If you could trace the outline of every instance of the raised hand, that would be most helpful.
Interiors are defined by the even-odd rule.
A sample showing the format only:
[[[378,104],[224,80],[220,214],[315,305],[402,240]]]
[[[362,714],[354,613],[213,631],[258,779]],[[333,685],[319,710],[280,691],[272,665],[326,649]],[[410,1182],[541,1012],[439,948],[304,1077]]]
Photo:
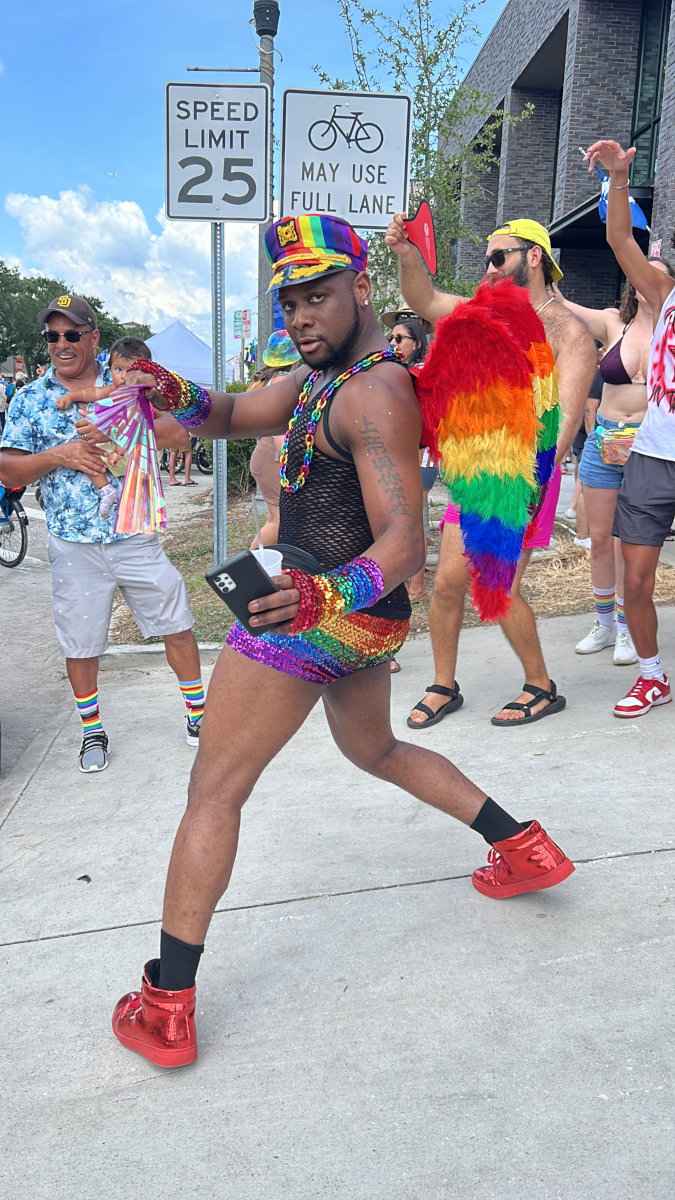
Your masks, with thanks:
[[[405,226],[406,216],[402,213],[398,213],[393,218],[389,225],[385,234],[385,244],[398,255],[404,254],[409,250],[414,249],[409,241]]]
[[[631,165],[636,154],[636,148],[632,147],[625,151],[618,142],[611,140],[598,140],[586,150],[585,157],[589,172],[593,171],[598,164],[603,167],[612,175],[627,176]]]

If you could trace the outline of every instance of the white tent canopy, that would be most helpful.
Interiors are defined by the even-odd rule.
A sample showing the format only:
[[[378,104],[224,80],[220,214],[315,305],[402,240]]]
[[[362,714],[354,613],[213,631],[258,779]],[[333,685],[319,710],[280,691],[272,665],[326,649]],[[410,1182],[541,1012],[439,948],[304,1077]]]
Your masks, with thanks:
[[[212,382],[212,349],[180,321],[176,320],[165,329],[147,339],[147,344],[152,353],[153,359],[167,368],[176,372],[184,377],[204,386],[210,386]]]

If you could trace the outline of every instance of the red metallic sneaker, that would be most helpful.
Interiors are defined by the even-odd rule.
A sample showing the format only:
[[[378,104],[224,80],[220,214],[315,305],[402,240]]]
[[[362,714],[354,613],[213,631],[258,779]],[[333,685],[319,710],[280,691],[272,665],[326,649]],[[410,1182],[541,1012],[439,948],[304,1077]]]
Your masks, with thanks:
[[[122,997],[113,1011],[112,1026],[114,1034],[125,1047],[141,1055],[156,1065],[165,1068],[176,1068],[190,1064],[197,1059],[197,1040],[194,1014],[195,1010],[196,987],[175,991],[159,989],[152,981],[158,976],[159,960],[152,960],[146,964],[140,992],[132,992]]]
[[[545,889],[556,885],[571,875],[575,869],[574,865],[553,841],[537,821],[530,823],[518,834],[494,844],[488,854],[488,865],[473,872],[472,879],[473,886],[481,893],[496,899],[508,898],[524,893]]]
[[[667,704],[671,702],[672,698],[669,681],[666,675],[663,680],[655,679],[649,679],[639,676],[630,691],[613,707],[613,715],[620,718],[634,718],[645,714],[653,707]]]

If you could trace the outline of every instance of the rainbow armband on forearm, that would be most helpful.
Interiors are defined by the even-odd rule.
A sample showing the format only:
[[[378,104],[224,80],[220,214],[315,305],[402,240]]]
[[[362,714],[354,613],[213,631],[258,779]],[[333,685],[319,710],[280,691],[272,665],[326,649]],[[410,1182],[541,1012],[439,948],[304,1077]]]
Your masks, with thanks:
[[[379,565],[372,559],[365,557],[359,557],[324,574],[312,575],[292,568],[289,572],[300,595],[300,606],[289,632],[294,635],[317,627],[337,617],[371,607],[380,599],[384,592],[384,579]]]
[[[187,380],[157,363],[139,358],[133,362],[128,369],[152,375],[155,379],[155,390],[167,401],[169,413],[184,426],[188,428],[196,428],[205,422],[211,410],[212,402],[208,391],[199,385]]]

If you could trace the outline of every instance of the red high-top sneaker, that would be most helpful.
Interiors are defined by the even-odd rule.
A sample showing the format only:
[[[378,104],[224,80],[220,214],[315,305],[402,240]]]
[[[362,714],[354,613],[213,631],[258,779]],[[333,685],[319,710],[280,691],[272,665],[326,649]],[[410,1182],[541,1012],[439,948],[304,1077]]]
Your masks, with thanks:
[[[161,1067],[174,1068],[190,1064],[197,1059],[197,1041],[195,1019],[196,986],[177,991],[159,989],[152,981],[158,977],[159,960],[151,960],[146,964],[140,992],[129,993],[119,1000],[113,1012],[112,1027],[114,1034],[123,1045]]]
[[[472,881],[475,888],[483,894],[498,899],[509,898],[519,894],[548,888],[556,885],[571,875],[575,869],[574,865],[553,841],[537,821],[526,824],[522,832],[502,841],[495,843],[488,853],[488,865],[473,872]]]

